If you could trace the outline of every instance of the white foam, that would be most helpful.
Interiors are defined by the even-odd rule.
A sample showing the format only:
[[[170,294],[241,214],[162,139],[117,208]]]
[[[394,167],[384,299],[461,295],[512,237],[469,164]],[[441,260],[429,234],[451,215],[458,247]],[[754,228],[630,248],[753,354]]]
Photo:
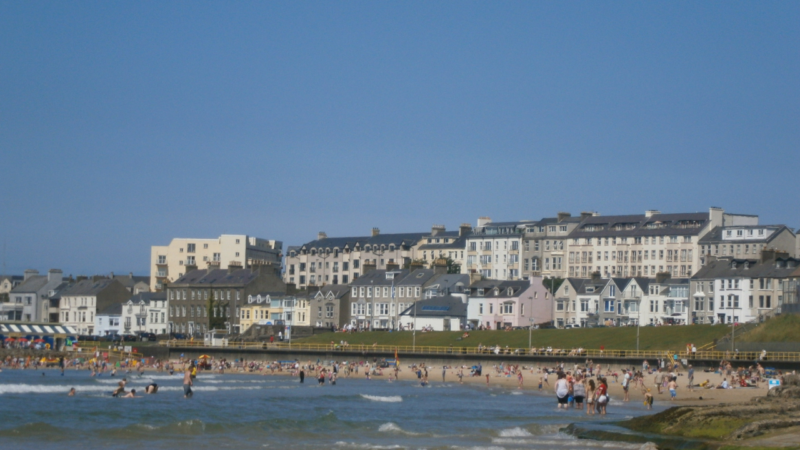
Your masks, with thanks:
[[[385,449],[402,449],[407,448],[399,445],[378,445],[366,443],[361,443],[349,442],[338,441],[335,445],[340,447],[344,447],[362,449],[376,449],[380,450]]]
[[[519,391],[513,391],[512,390],[511,395],[523,395],[523,392],[518,390]]]
[[[530,432],[522,428],[518,427],[513,427],[515,428],[505,429],[501,430],[498,434],[500,437],[529,437],[534,436]]]
[[[0,384],[0,395],[7,394],[51,394],[56,393],[66,395],[71,388],[75,386],[78,395],[89,392],[101,392],[110,394],[113,388],[104,384],[92,385],[46,385],[24,384]],[[241,390],[253,390],[266,389],[260,386],[192,386],[192,391],[218,391]],[[183,391],[183,386],[159,386],[159,392],[166,391]],[[142,394],[144,391],[143,387],[132,386],[130,382],[125,390],[130,390],[130,388],[141,389]]]
[[[377,396],[362,394],[360,394],[361,397],[371,401],[386,402],[394,403],[395,402],[402,402],[402,396]]]
[[[388,422],[381,425],[378,430],[380,432],[384,432],[397,433],[415,436],[421,434],[404,430],[396,424],[392,422]]]

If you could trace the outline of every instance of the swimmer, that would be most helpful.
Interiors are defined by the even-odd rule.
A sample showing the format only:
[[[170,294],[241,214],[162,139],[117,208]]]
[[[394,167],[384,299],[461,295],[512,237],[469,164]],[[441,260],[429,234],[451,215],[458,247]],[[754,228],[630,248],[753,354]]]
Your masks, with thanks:
[[[73,388],[71,388],[68,394],[68,396],[75,396],[76,392],[76,390],[73,386]]]
[[[134,394],[136,394],[136,390],[134,389],[132,389],[128,394],[121,398],[139,398]]]
[[[123,380],[119,382],[118,386],[112,393],[112,397],[117,397],[121,394],[125,394],[125,389],[126,381],[124,378]]]
[[[193,384],[192,377],[192,372],[191,367],[185,371],[183,383],[185,398],[189,398],[193,396],[193,392],[191,388]]]
[[[158,389],[158,385],[156,383],[152,383],[145,388],[145,393],[148,394],[153,394],[157,393]]]

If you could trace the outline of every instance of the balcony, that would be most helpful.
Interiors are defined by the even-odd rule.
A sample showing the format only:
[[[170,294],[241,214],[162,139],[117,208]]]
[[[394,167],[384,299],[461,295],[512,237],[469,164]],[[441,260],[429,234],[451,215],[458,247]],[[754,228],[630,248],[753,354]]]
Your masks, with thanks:
[[[159,261],[155,264],[158,266],[166,266],[168,265],[166,261]]]

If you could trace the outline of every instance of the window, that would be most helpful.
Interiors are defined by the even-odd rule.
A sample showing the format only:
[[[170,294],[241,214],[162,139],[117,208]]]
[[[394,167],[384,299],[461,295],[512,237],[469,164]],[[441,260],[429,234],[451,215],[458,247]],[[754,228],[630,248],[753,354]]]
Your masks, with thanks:
[[[196,244],[192,243],[188,243],[190,244],[187,244],[187,253],[193,253],[195,252]]]
[[[615,302],[614,300],[605,300],[604,303],[604,311],[607,312],[614,312],[615,310],[614,306]]]
[[[502,306],[502,313],[505,314],[512,314],[513,312],[513,303],[504,303]]]

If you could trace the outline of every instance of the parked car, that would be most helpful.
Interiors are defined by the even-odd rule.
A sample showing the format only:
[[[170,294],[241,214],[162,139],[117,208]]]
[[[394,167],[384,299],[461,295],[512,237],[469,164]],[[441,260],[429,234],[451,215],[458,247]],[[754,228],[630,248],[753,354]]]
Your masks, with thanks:
[[[157,339],[156,335],[154,333],[146,332],[137,332],[137,337],[142,341],[156,341]]]
[[[568,329],[581,328],[581,325],[579,324],[568,324],[563,328]]]
[[[181,333],[172,333],[171,336],[172,339],[181,340],[186,340],[187,338],[187,336],[185,334]]]

